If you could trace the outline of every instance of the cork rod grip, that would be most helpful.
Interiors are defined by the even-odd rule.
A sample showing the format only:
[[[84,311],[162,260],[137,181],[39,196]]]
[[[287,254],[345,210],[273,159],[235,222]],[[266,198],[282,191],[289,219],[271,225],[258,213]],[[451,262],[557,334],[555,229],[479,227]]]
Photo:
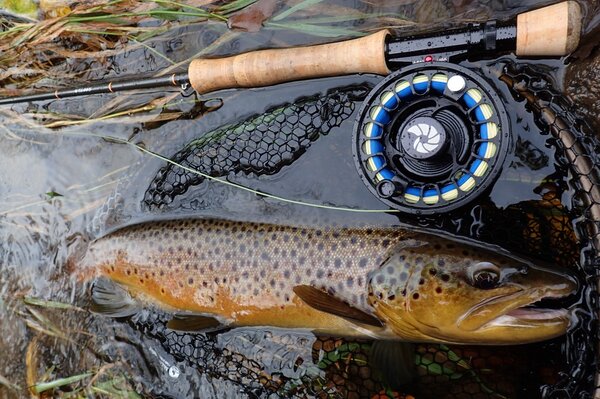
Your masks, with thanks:
[[[370,73],[386,75],[390,72],[385,62],[385,41],[390,31],[384,30],[365,37],[342,42],[296,48],[260,50],[220,59],[195,59],[190,65],[188,73],[192,87],[201,94],[229,88],[268,86],[279,83],[304,79],[344,75],[358,73]]]
[[[517,34],[516,55],[521,56],[560,56],[569,54],[576,49],[580,39],[582,18],[579,4],[574,1],[567,1],[520,14],[517,18]]]

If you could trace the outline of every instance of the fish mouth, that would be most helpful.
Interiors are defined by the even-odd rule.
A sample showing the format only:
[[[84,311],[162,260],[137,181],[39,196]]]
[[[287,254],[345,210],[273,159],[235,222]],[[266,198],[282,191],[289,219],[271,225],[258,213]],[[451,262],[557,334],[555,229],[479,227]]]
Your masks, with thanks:
[[[503,314],[486,323],[485,327],[509,326],[518,327],[523,327],[534,326],[542,324],[568,324],[570,320],[570,312],[567,305],[572,299],[572,292],[564,295],[551,295],[536,299],[526,304],[520,304],[508,310]]]

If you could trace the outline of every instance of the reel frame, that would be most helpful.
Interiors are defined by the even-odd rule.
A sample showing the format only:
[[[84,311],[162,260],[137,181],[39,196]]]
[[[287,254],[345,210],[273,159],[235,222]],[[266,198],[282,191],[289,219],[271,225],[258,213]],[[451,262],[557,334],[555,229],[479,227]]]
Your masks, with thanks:
[[[371,192],[383,202],[393,208],[404,212],[425,215],[447,212],[471,203],[493,184],[499,175],[506,157],[512,146],[508,114],[496,90],[480,75],[464,67],[451,63],[434,61],[414,64],[392,73],[378,84],[367,96],[358,112],[353,131],[353,157],[360,177]],[[414,162],[426,161],[412,158],[406,152],[406,145],[400,145],[402,130],[411,120],[425,115],[418,110],[433,102],[453,105],[448,112],[468,130],[466,140],[466,159],[456,159],[455,155],[450,170],[437,179],[431,176],[417,176],[402,160]],[[408,119],[398,120],[406,110],[416,105],[417,110],[409,111]],[[455,136],[450,139],[449,147],[453,146],[457,140]],[[454,154],[456,148],[450,148],[450,152]]]

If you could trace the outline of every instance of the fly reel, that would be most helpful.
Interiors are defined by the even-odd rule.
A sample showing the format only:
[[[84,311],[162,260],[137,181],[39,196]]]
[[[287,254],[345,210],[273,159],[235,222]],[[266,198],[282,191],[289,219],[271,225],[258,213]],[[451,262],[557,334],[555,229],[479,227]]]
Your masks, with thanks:
[[[372,90],[365,100],[354,127],[354,157],[358,171],[368,188],[385,203],[396,209],[423,214],[446,212],[471,202],[493,183],[500,172],[509,147],[509,124],[505,108],[496,92],[482,78],[466,68],[443,62],[410,65],[390,75]]]

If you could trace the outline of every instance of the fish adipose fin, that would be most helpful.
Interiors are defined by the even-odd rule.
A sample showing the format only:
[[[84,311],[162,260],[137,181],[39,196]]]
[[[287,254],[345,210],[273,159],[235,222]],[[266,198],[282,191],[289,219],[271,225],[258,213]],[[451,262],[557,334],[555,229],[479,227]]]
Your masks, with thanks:
[[[213,332],[217,332],[231,328],[232,326],[226,325],[216,318],[209,316],[193,314],[176,314],[167,324],[167,328],[178,331],[185,332],[195,332],[200,333]]]
[[[91,298],[92,302],[90,311],[116,318],[123,317],[127,317],[139,312],[140,308],[139,304],[133,299],[127,290],[118,284],[106,278],[99,278],[94,281],[91,290]]]
[[[383,381],[390,389],[398,389],[402,386],[409,383],[415,379],[417,375],[417,368],[415,362],[415,348],[412,343],[395,341],[374,341],[371,347],[369,358],[369,362],[373,368],[380,373]]]
[[[331,314],[360,323],[366,324],[378,327],[382,327],[383,323],[375,317],[348,304],[332,295],[314,287],[306,285],[295,286],[293,290],[298,297],[308,305],[317,310]]]

